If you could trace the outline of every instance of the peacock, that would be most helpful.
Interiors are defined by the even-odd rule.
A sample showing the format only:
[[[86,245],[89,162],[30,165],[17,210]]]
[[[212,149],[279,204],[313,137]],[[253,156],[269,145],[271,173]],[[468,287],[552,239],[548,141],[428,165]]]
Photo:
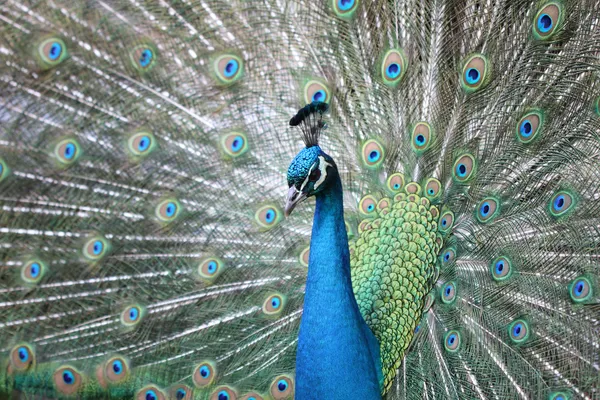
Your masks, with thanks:
[[[70,0],[4,0],[0,6],[0,398],[181,400],[342,399],[600,399],[600,7],[598,0]]]

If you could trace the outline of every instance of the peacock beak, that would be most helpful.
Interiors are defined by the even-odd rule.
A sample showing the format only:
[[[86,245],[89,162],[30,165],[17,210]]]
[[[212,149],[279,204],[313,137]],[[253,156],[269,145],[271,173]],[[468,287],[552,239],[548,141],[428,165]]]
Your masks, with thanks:
[[[288,217],[296,206],[307,198],[306,194],[297,190],[295,186],[291,186],[288,193],[284,211],[285,216]]]

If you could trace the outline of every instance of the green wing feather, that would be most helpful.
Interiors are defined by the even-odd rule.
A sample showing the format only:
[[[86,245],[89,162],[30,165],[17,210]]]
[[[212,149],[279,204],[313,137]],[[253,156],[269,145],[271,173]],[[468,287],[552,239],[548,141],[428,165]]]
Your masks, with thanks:
[[[600,126],[598,111],[600,38],[595,1],[356,1],[348,8],[335,2],[283,1],[90,2],[10,0],[0,5],[0,248],[0,303],[1,393],[48,397],[117,398],[217,398],[222,391],[232,398],[293,397],[296,339],[301,316],[312,206],[302,207],[288,220],[279,208],[286,191],[285,170],[303,142],[287,123],[300,107],[317,98],[332,105],[321,145],[336,161],[343,180],[355,292],[363,315],[382,344],[386,398],[595,398],[600,364],[599,250]]]

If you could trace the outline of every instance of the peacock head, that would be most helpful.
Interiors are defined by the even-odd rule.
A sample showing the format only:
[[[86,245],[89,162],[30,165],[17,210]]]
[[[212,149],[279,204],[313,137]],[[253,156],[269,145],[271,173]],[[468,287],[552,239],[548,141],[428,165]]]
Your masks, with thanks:
[[[300,126],[306,147],[299,152],[290,164],[287,175],[289,189],[284,213],[288,217],[295,207],[304,200],[325,190],[328,186],[334,174],[331,172],[337,170],[335,163],[331,157],[321,150],[317,143],[321,131],[325,126],[322,120],[322,114],[327,111],[328,105],[322,102],[313,102],[300,110],[290,121],[290,126]]]

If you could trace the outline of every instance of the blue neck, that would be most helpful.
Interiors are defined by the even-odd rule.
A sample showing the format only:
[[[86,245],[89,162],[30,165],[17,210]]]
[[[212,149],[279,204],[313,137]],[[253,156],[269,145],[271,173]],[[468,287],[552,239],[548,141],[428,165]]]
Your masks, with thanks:
[[[343,213],[343,195],[342,186],[337,172],[333,169],[329,187],[317,196],[311,240],[308,273],[303,313],[300,329],[296,362],[296,399],[381,399],[380,391],[381,371],[379,344],[362,318],[352,290],[350,270],[350,257]]]

